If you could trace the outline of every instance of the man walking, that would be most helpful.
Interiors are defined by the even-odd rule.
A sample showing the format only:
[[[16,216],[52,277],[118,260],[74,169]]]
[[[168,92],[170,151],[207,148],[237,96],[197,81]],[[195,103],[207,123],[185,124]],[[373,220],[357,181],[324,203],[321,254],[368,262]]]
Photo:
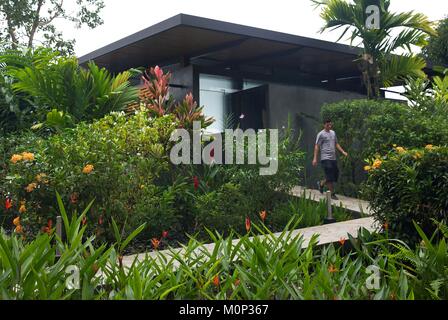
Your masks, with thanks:
[[[334,183],[338,182],[339,172],[336,157],[336,149],[338,149],[346,158],[348,155],[338,143],[336,133],[332,129],[333,125],[331,119],[324,120],[324,128],[317,136],[314,151],[313,166],[316,167],[319,150],[321,154],[321,164],[325,174],[325,180],[317,182],[320,192],[323,193],[325,183],[327,187],[331,192],[333,200],[338,200],[338,199],[334,191]]]

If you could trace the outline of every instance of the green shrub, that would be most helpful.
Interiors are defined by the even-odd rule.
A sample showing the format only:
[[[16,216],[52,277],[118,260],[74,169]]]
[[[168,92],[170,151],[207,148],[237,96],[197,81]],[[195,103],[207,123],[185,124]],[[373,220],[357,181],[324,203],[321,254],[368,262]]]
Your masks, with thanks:
[[[173,185],[166,143],[171,132],[175,127],[175,123],[170,116],[153,119],[147,117],[146,113],[138,113],[134,116],[128,118],[122,114],[112,114],[91,124],[81,123],[75,128],[60,134],[36,141],[31,149],[25,149],[31,145],[17,147],[14,153],[19,155],[23,151],[32,152],[33,160],[20,160],[13,164],[13,154],[9,155],[7,175],[2,187],[3,194],[11,193],[15,205],[13,210],[18,210],[21,202],[25,203],[26,211],[23,215],[24,226],[30,229],[39,229],[50,218],[54,218],[53,197],[55,191],[60,191],[64,200],[70,202],[70,210],[84,206],[94,198],[96,202],[87,216],[89,231],[102,232],[100,220],[109,221],[112,216],[121,225],[126,225],[133,230],[142,220],[146,221],[155,214],[162,215],[159,219],[152,221],[149,232],[158,232],[164,228],[169,228],[177,219],[174,210],[173,194],[180,191]],[[149,209],[153,212],[143,212]]]
[[[142,232],[144,225],[125,236],[121,235],[113,220],[115,240],[109,245],[98,246],[92,237],[86,237],[86,226],[82,226],[82,220],[89,208],[85,208],[81,214],[71,213],[71,219],[58,195],[59,212],[63,219],[63,239],[54,233],[54,229],[47,234],[40,234],[34,241],[26,242],[17,234],[8,235],[1,229],[0,236],[0,299],[5,300],[45,299],[54,300],[133,300],[137,299],[170,300],[178,299],[199,300],[336,300],[402,300],[425,299],[446,300],[448,296],[448,276],[446,270],[448,259],[448,248],[446,244],[448,233],[446,225],[438,224],[444,235],[440,241],[431,241],[417,225],[416,229],[423,241],[414,250],[402,241],[388,239],[384,234],[371,233],[364,229],[360,230],[358,239],[349,238],[352,251],[346,254],[347,247],[337,243],[317,247],[317,234],[306,241],[302,236],[286,230],[277,235],[254,224],[251,228],[260,232],[262,236],[254,238],[252,230],[234,242],[233,234],[226,238],[213,233],[209,234],[215,248],[211,250],[193,237],[181,250],[160,251],[140,257],[131,264],[125,264],[123,253],[130,241]],[[372,275],[369,269],[373,265],[377,266],[382,274],[378,289],[365,287]],[[79,286],[73,283],[79,273]],[[288,225],[286,229],[295,229],[294,225]],[[69,288],[68,283],[76,285]]]
[[[334,125],[334,129],[337,134],[339,143],[349,154],[348,158],[341,159],[341,177],[338,186],[342,192],[350,196],[357,196],[361,184],[366,180],[367,176],[363,170],[364,160],[376,154],[385,153],[395,145],[399,145],[407,148],[422,147],[428,144],[441,145],[448,143],[448,128],[446,118],[439,115],[432,116],[409,107],[405,104],[383,100],[353,100],[324,105],[321,114],[322,118],[332,118]]]
[[[370,203],[371,209],[376,220],[382,225],[386,226],[393,236],[410,241],[414,241],[418,238],[412,222],[416,221],[426,234],[433,234],[435,227],[431,219],[442,221],[448,219],[448,147],[433,147],[429,144],[426,148],[409,150],[399,147],[384,156],[372,160],[370,166],[365,167],[369,172],[369,177],[362,192]]]

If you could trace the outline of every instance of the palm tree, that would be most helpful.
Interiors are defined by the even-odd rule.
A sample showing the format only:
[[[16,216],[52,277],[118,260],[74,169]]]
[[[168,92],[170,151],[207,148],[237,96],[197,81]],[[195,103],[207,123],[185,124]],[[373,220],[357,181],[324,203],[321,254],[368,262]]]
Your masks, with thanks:
[[[311,0],[316,6],[321,8],[320,16],[324,19],[325,24],[321,31],[343,28],[343,32],[337,41],[342,39],[347,33],[351,31],[350,40],[351,45],[358,39],[363,47],[363,51],[358,60],[359,66],[362,73],[362,78],[369,98],[379,98],[381,86],[391,86],[398,80],[402,80],[408,77],[424,77],[422,69],[427,65],[423,58],[413,55],[411,49],[412,45],[425,46],[427,36],[436,34],[432,24],[424,14],[411,12],[393,13],[389,11],[390,0],[353,0],[349,2],[344,0]],[[379,28],[373,28],[367,23],[370,13],[366,13],[366,9],[373,4],[379,9]],[[404,54],[400,55],[392,54],[399,49],[404,50]]]

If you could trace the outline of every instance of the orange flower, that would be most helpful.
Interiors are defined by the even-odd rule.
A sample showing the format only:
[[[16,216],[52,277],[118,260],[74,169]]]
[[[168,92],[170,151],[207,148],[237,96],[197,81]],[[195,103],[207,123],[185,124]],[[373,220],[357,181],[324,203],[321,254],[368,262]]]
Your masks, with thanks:
[[[338,270],[333,264],[329,266],[328,271],[328,272],[333,273],[338,272]]]
[[[266,218],[266,214],[267,215],[265,210],[264,210],[259,213],[260,217],[262,220],[264,222]]]
[[[85,174],[89,174],[94,170],[94,166],[90,164],[88,164],[83,168],[82,172]]]
[[[426,151],[427,150],[430,150],[434,149],[434,146],[431,144],[429,144],[425,146]]]
[[[47,235],[51,235],[51,234],[53,223],[52,219],[48,219],[47,224],[43,229],[43,232],[49,234]]]
[[[238,286],[240,285],[240,279],[236,279],[235,281],[235,285]]]
[[[7,198],[5,202],[5,209],[7,210],[11,209],[12,205],[12,200],[9,198]]]
[[[17,216],[17,217],[13,219],[13,223],[16,227],[20,225],[20,216]]]
[[[251,227],[251,221],[250,219],[246,217],[245,222],[246,231],[249,232],[249,231]]]
[[[382,161],[378,159],[376,160],[375,160],[372,166],[372,167],[376,169],[380,167],[382,163]]]
[[[339,243],[342,245],[340,246],[344,246],[344,245],[346,241],[346,239],[341,237],[339,241]]]
[[[87,217],[85,216],[83,216],[82,220],[82,224],[84,227],[87,223]]]
[[[23,152],[22,155],[23,160],[26,161],[33,161],[34,159],[34,154],[32,153],[27,152]]]
[[[19,209],[19,213],[21,213],[21,214],[26,212],[27,211],[26,208],[25,204],[22,204]]]
[[[216,275],[213,279],[213,281],[212,281],[215,286],[218,287],[220,283],[219,275]]]
[[[22,155],[14,154],[11,158],[10,162],[11,161],[14,165],[15,164],[19,161],[23,160],[23,159]]]
[[[20,225],[18,225],[15,229],[14,231],[19,234],[23,233],[23,227]]]
[[[152,247],[153,245],[154,250],[157,250],[160,244],[160,240],[156,238],[152,238],[154,239],[151,239]]]
[[[387,221],[383,224],[384,231],[385,229],[387,231],[389,229],[389,225]]]
[[[33,191],[37,188],[37,183],[33,182],[29,184],[25,189],[28,193],[32,192]]]

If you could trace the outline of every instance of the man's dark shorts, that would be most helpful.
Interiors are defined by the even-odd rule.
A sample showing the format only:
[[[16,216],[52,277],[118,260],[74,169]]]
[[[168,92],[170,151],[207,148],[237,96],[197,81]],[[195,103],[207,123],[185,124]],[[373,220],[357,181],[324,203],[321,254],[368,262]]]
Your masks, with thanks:
[[[323,169],[325,173],[326,181],[329,182],[337,182],[338,180],[339,175],[339,171],[336,160],[322,160],[321,163]]]

